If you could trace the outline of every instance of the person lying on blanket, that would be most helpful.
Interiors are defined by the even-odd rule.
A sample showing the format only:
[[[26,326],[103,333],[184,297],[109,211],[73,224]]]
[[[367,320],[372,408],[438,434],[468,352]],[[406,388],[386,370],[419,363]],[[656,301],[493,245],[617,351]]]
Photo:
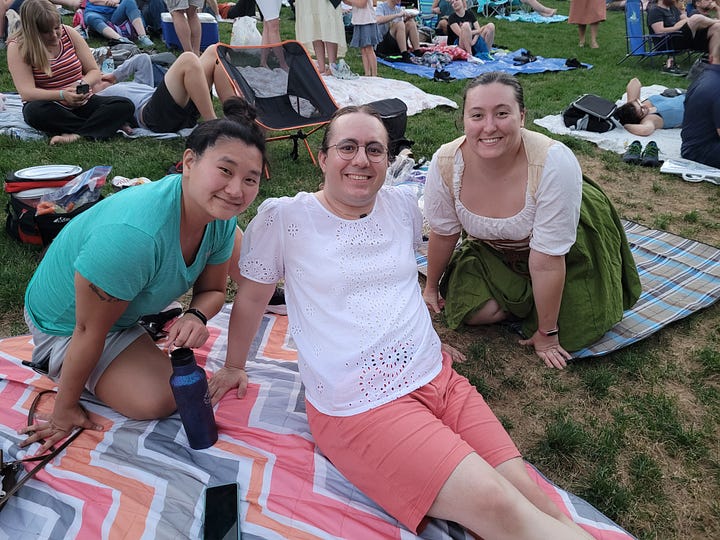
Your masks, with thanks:
[[[220,100],[224,101],[234,94],[227,76],[216,61],[215,45],[210,45],[199,58],[194,53],[188,52],[182,53],[172,64],[156,89],[153,84],[153,66],[148,54],[140,54],[129,58],[110,74],[103,74],[101,81],[94,86],[95,93],[102,96],[118,96],[130,99],[135,107],[135,122],[141,127],[160,133],[176,132],[181,129],[196,126],[199,117],[208,120],[216,118],[210,91],[214,83]],[[119,82],[131,78],[135,77],[132,82]]]
[[[46,0],[24,0],[21,9],[21,30],[12,36],[7,45],[7,63],[15,86],[23,101],[23,116],[26,123],[49,136],[51,145],[71,143],[84,137],[93,140],[110,138],[119,129],[131,121],[133,114],[133,104],[125,98],[95,96],[91,88],[101,78],[101,73],[86,42],[71,26],[63,25],[55,5]]]
[[[636,303],[642,288],[621,222],[610,201],[596,185],[583,177],[578,160],[566,146],[543,135],[524,129],[525,113],[523,90],[516,78],[503,72],[488,72],[471,81],[465,90],[462,114],[465,135],[441,147],[433,157],[428,172],[424,194],[424,212],[430,226],[426,283],[423,296],[430,309],[436,313],[443,309],[448,326],[491,324],[508,319],[521,319],[523,332],[530,338],[519,342],[532,347],[548,367],[564,368],[571,352],[593,343],[623,317],[623,311]],[[464,237],[459,249],[455,249],[462,232]]]
[[[494,43],[495,25],[491,23],[480,26],[474,13],[466,8],[466,0],[451,0],[451,4],[454,11],[448,18],[448,45],[457,45],[466,52],[471,55],[488,51]]]
[[[238,290],[230,318],[226,363],[209,381],[213,403],[234,387],[240,399],[247,390],[246,357],[276,282],[284,278],[289,324],[298,350],[300,374],[304,384],[309,428],[318,447],[346,478],[409,529],[416,532],[425,515],[456,521],[483,538],[544,539],[590,538],[555,506],[527,473],[519,451],[475,388],[452,369],[453,357],[463,359],[457,350],[442,347],[422,298],[418,283],[415,250],[422,237],[422,220],[415,194],[404,186],[383,188],[388,166],[388,133],[376,110],[366,106],[338,109],[326,130],[318,158],[325,180],[321,191],[265,201],[247,229],[242,246]]]
[[[225,118],[201,123],[187,138],[182,175],[170,175],[161,180],[130,188],[110,196],[70,221],[50,246],[27,287],[25,298],[25,318],[34,341],[33,360],[37,367],[45,364],[49,376],[59,384],[54,409],[48,421],[38,420],[18,432],[29,435],[21,446],[44,440],[40,454],[65,437],[77,426],[97,430],[102,429],[88,418],[78,401],[85,388],[121,414],[138,420],[163,418],[177,409],[168,380],[172,372],[170,359],[137,322],[143,315],[157,313],[192,287],[191,307],[167,329],[169,347],[201,347],[210,336],[204,324],[224,306],[229,262],[236,243],[236,216],[245,210],[257,196],[260,178],[266,160],[264,134],[254,122],[255,114],[246,101],[233,97],[224,103]]]
[[[617,109],[615,115],[621,125],[632,134],[639,136],[649,136],[657,129],[669,129],[681,127],[684,110],[685,94],[681,93],[671,96],[659,94],[650,96],[644,100],[640,99],[642,85],[638,78],[632,78],[626,88],[627,102]]]

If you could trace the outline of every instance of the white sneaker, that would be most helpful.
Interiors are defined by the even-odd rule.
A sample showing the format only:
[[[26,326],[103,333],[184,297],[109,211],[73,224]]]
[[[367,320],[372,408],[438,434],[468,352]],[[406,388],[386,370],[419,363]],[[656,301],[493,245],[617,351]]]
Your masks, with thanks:
[[[350,68],[344,60],[345,59],[341,59],[335,64],[330,63],[330,70],[333,76],[339,79],[350,80],[354,80],[360,77],[359,75],[352,72]]]
[[[19,30],[21,26],[21,22],[19,14],[14,10],[8,9],[5,14],[8,22],[6,30],[8,36],[10,36]]]

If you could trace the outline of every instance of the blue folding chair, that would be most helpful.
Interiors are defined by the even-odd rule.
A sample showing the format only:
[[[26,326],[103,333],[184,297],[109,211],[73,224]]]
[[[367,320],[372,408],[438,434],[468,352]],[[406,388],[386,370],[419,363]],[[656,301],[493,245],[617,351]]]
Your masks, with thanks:
[[[420,12],[418,16],[421,26],[426,26],[435,29],[437,25],[438,21],[438,15],[432,12],[433,0],[418,0],[418,8],[419,12]]]
[[[509,13],[512,9],[513,4],[512,0],[472,0],[477,13],[487,18],[493,15],[504,15]]]
[[[642,60],[659,56],[669,56],[690,51],[674,49],[671,45],[671,41],[674,36],[679,36],[681,32],[676,32],[664,34],[653,34],[647,31],[645,16],[640,0],[627,0],[625,8],[627,54],[617,63],[619,64],[631,57],[638,57]]]

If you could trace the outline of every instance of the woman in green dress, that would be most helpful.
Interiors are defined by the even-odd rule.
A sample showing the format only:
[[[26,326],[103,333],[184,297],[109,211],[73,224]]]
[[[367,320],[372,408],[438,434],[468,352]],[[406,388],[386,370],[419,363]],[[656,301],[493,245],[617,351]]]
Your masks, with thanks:
[[[491,324],[511,317],[521,319],[526,339],[519,343],[531,346],[548,367],[564,368],[571,352],[593,343],[622,318],[623,311],[635,304],[642,288],[620,220],[609,200],[595,184],[583,177],[578,161],[566,145],[524,128],[525,112],[523,89],[515,78],[502,72],[490,72],[472,80],[466,88],[463,109],[464,136],[442,146],[434,156],[429,169],[424,198],[425,213],[431,229],[428,251],[428,267],[424,298],[430,309],[437,312],[444,308],[448,326]],[[464,238],[459,249],[454,249],[462,233]]]

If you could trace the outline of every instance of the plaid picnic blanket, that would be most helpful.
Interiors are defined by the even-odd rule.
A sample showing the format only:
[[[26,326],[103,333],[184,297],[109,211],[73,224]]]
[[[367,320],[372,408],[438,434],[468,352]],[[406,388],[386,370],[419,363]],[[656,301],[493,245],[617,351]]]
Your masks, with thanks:
[[[205,507],[203,496],[206,486],[238,482],[241,531],[243,540],[355,540],[380,539],[471,540],[473,536],[456,524],[431,518],[416,537],[345,479],[316,448],[307,423],[303,388],[298,371],[297,353],[289,330],[288,316],[266,315],[251,348],[247,368],[250,379],[247,394],[241,401],[229,392],[214,409],[220,438],[214,446],[203,450],[190,450],[178,413],[157,421],[130,420],[91,398],[82,402],[94,420],[104,426],[103,432],[85,431],[14,495],[0,513],[0,539],[27,540],[93,540],[105,538],[176,540],[202,538]],[[24,438],[15,431],[25,422],[30,404],[39,390],[54,388],[53,382],[22,365],[21,360],[30,358],[33,343],[29,335],[0,339],[0,447],[8,461],[29,455],[17,445]],[[527,462],[528,472],[559,508],[599,540],[630,540],[634,537],[581,498],[557,486]],[[207,323],[211,338],[195,353],[198,362],[210,375],[223,365],[227,349],[227,333],[231,304]],[[49,412],[54,398],[48,397],[39,410]]]
[[[573,352],[573,358],[601,356],[630,345],[647,337],[669,324],[715,303],[720,297],[720,249],[663,231],[651,229],[630,221],[622,221],[640,276],[643,292],[633,308],[625,312],[623,318],[598,341],[589,347]],[[426,276],[427,264],[427,245],[423,244],[416,254],[419,272]]]

